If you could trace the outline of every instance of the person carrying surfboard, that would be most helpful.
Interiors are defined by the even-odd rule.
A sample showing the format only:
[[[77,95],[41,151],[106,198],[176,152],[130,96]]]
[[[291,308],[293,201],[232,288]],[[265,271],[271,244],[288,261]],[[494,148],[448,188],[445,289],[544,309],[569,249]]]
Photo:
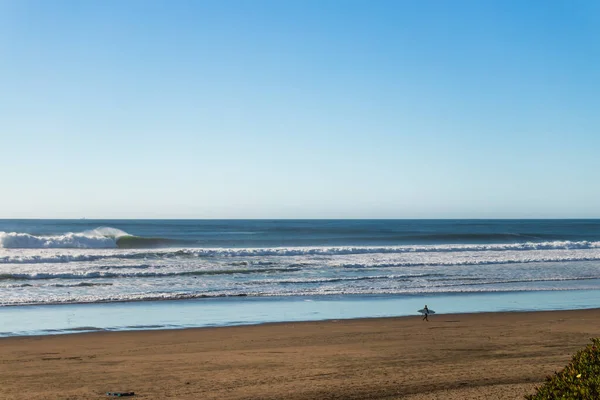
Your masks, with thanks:
[[[428,321],[428,318],[429,310],[426,304],[423,310],[423,313],[424,315],[422,319],[423,320]]]

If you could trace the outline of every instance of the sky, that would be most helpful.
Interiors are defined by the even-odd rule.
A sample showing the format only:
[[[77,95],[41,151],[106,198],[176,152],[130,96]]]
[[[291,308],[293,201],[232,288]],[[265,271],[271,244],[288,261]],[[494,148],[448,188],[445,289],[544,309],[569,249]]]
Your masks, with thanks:
[[[0,218],[600,218],[600,3],[594,0],[411,1],[405,0],[219,0],[211,1],[101,0],[0,0]]]

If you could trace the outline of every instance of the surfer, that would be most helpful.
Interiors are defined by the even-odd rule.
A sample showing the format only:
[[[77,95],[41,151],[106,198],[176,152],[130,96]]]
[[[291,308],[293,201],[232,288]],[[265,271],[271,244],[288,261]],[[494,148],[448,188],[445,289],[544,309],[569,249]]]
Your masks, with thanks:
[[[422,319],[423,320],[428,321],[428,318],[429,310],[426,304],[423,310],[423,313],[424,315]]]

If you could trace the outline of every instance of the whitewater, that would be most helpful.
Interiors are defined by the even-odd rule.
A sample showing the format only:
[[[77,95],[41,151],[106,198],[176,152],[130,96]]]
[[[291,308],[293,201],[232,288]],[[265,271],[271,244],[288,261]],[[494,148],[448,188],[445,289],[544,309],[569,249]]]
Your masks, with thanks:
[[[600,251],[599,222],[586,221],[243,221],[12,221],[0,223],[0,300],[1,306],[116,302],[233,297],[349,296],[366,295],[390,296],[465,293],[499,293],[553,291],[576,291],[600,289]]]
[[[4,232],[0,231],[0,248],[80,248],[84,249],[95,248],[118,248],[117,242],[119,238],[131,236],[124,232],[118,229],[105,227],[95,229],[78,233],[69,232],[64,234],[56,235],[35,235],[27,233],[17,232]]]

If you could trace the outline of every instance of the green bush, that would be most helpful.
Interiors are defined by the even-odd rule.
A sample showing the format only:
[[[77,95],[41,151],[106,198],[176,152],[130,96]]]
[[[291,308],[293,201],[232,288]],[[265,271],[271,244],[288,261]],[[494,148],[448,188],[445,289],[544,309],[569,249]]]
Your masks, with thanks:
[[[535,394],[524,396],[528,400],[540,400],[561,399],[584,400],[596,400],[600,399],[600,338],[591,339],[592,343],[576,353],[572,358],[571,362],[561,371],[547,377],[545,383],[537,389]]]

